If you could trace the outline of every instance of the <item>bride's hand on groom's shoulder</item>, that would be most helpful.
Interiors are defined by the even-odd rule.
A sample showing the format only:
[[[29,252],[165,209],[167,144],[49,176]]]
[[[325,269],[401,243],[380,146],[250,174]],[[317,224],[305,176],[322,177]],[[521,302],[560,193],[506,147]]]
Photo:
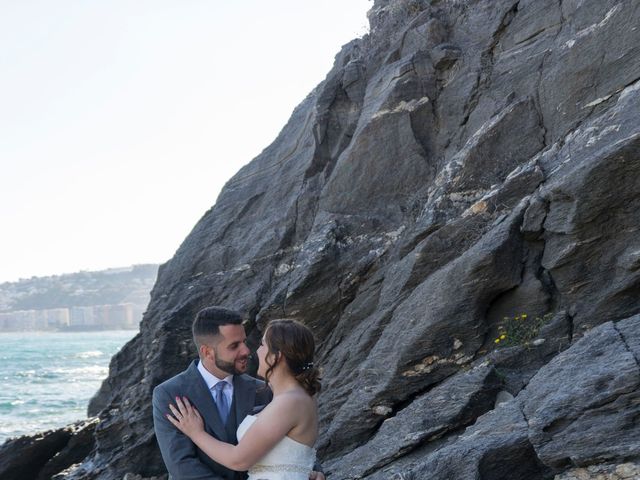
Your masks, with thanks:
[[[187,436],[192,437],[196,434],[204,430],[204,422],[198,411],[192,406],[186,397],[176,397],[176,406],[169,404],[169,408],[173,416],[169,414],[166,415],[168,420],[182,432]]]

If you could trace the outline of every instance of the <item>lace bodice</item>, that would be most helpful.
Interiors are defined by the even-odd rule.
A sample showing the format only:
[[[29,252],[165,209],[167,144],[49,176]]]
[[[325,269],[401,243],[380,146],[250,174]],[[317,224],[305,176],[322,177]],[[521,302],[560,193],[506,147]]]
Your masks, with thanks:
[[[281,441],[249,470],[249,480],[308,480],[309,474],[312,470],[315,462],[316,453],[315,449],[299,442],[289,437],[285,436]],[[239,442],[257,417],[252,415],[248,415],[239,426],[237,430],[237,436]]]

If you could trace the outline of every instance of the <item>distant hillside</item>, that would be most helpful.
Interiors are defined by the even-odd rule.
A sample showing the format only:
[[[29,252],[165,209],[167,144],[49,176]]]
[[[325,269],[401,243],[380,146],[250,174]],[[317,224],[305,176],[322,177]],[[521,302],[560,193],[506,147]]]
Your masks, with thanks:
[[[84,271],[76,273],[43,277],[35,277],[14,282],[8,282],[0,284],[0,312],[8,312],[20,310],[38,310],[79,306],[112,305],[125,303],[140,304],[147,304],[149,297],[149,293],[153,286],[157,275],[158,265],[152,264],[144,264],[121,268],[116,268],[99,271]]]

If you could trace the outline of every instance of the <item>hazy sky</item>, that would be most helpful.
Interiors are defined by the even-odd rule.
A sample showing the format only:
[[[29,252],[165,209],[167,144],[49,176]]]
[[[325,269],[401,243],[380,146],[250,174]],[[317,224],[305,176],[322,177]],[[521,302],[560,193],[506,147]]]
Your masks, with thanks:
[[[373,4],[368,0],[0,0],[0,222],[0,281],[168,260],[201,216],[213,204],[224,183],[274,139],[297,104],[326,76],[341,45],[367,32],[366,12]]]

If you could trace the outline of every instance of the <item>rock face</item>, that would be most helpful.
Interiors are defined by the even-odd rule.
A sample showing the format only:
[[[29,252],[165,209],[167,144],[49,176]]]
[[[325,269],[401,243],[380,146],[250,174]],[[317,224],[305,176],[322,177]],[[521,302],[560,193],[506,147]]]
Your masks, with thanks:
[[[332,478],[532,479],[563,478],[603,471],[631,472],[640,457],[640,235],[640,4],[634,0],[376,0],[369,14],[371,33],[344,46],[327,78],[298,106],[277,139],[227,183],[218,200],[188,235],[173,259],[162,266],[139,334],[115,358],[91,414],[99,414],[93,453],[59,478],[110,479],[159,476],[165,473],[152,430],[150,397],[154,386],[184,368],[193,356],[189,328],[194,314],[205,305],[218,304],[245,311],[253,345],[268,320],[296,315],[314,330],[319,343],[318,360],[324,367],[319,454]],[[515,323],[530,334],[526,344],[517,341]]]

